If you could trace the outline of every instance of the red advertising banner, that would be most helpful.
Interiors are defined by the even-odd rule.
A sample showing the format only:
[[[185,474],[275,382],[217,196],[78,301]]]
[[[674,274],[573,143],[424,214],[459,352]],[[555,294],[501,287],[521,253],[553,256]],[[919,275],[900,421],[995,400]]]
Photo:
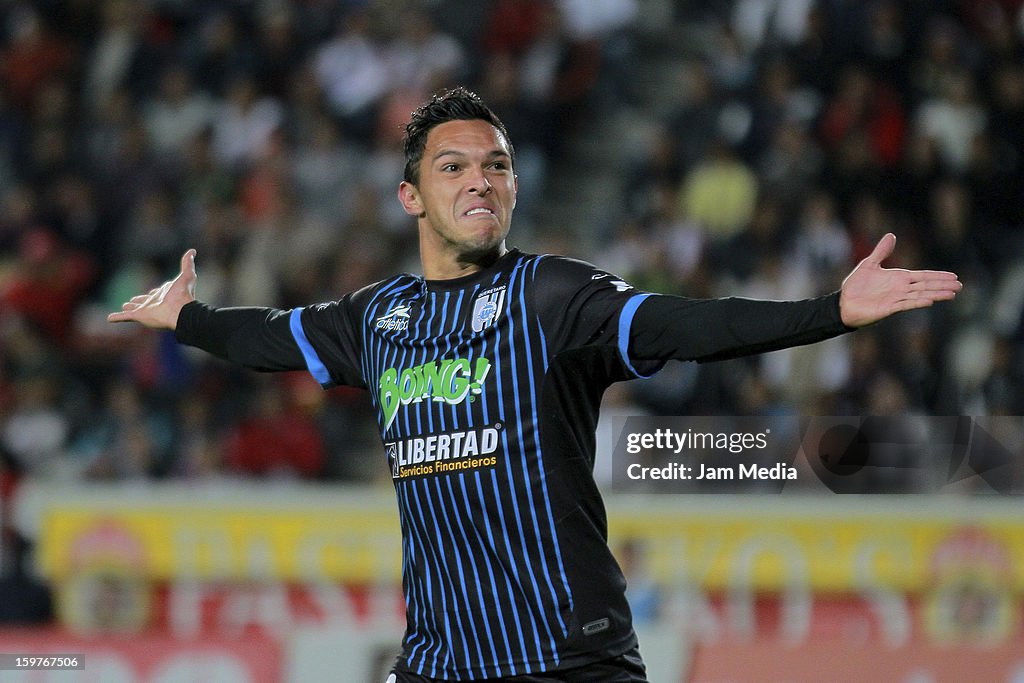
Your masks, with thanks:
[[[217,681],[221,683],[277,683],[282,680],[283,652],[281,644],[274,639],[251,635],[230,638],[206,636],[201,639],[179,639],[152,634],[140,634],[127,637],[80,637],[58,629],[0,629],[0,652],[28,656],[38,656],[73,653],[83,659],[84,667],[76,672],[18,671],[3,671],[0,680],[12,683],[41,683],[51,681],[73,680],[79,683],[165,683],[171,681]]]
[[[1024,647],[1005,645],[997,648],[941,647],[917,643],[894,649],[878,647],[851,646],[840,641],[805,642],[795,648],[761,642],[741,644],[720,644],[700,646],[696,649],[691,674],[684,678],[683,683],[860,683],[961,683],[972,681],[991,683],[1018,683],[1024,679]]]
[[[746,593],[707,595],[692,593],[676,601],[684,604],[667,616],[667,622],[681,624],[681,636],[696,643],[709,645],[762,642],[791,646],[828,641],[841,642],[852,648],[865,647],[899,648],[914,643],[992,648],[1015,643],[1024,652],[1024,602],[997,592],[985,593],[972,588],[962,587],[958,590],[923,596],[910,596],[894,593],[873,593],[823,597],[807,594],[769,595]]]
[[[701,628],[688,627],[690,637],[682,636],[680,642],[692,643],[690,659],[681,683],[821,683],[963,683],[970,680],[988,683],[1024,683],[1024,636],[1021,631],[1022,602],[1011,594],[979,584],[964,582],[916,596],[877,592],[839,597],[762,595],[698,597]]]
[[[195,637],[207,634],[229,635],[247,633],[284,637],[298,627],[324,627],[342,625],[360,628],[380,627],[394,629],[397,641],[405,629],[405,603],[400,584],[392,584],[369,586],[334,583],[298,584],[249,582],[245,583],[175,583],[155,586],[152,595],[149,628],[186,637]]]

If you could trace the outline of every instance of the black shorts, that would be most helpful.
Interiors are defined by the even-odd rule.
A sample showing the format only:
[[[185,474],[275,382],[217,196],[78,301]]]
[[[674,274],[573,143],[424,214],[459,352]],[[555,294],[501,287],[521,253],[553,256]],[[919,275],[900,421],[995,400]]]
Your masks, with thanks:
[[[481,679],[475,683],[647,683],[646,670],[637,647],[621,655],[572,669],[499,678]],[[394,670],[384,683],[442,683],[447,679],[436,679]]]

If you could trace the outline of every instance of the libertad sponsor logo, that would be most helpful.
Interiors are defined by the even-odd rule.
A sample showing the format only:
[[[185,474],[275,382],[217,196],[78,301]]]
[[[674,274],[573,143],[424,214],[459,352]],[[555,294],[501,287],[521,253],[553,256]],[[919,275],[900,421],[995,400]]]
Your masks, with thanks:
[[[504,302],[506,287],[503,285],[480,293],[475,299],[472,318],[472,332],[480,332],[495,322],[499,316]]]
[[[405,331],[408,327],[409,322],[411,305],[406,305],[400,304],[394,306],[384,315],[377,318],[375,325],[376,329],[380,330],[397,331]]]
[[[384,418],[384,430],[388,429],[394,421],[400,406],[425,400],[442,401],[451,405],[460,404],[472,395],[482,394],[483,384],[490,372],[491,364],[488,358],[479,358],[474,362],[464,358],[455,358],[429,362],[407,369],[387,368],[379,380],[379,405]]]
[[[500,442],[501,422],[491,426],[473,430],[455,431],[431,435],[413,437],[384,444],[394,479],[402,479],[476,470],[497,465],[497,452]]]

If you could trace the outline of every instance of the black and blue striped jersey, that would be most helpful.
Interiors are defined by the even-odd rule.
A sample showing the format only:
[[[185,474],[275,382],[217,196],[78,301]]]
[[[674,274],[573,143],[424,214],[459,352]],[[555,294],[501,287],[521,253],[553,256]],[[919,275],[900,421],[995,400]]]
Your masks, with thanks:
[[[403,539],[403,585],[407,607],[407,627],[398,668],[436,679],[473,680],[576,667],[625,652],[636,645],[621,572],[606,543],[607,518],[593,475],[596,424],[602,393],[611,383],[653,373],[667,359],[711,360],[822,339],[844,331],[838,315],[837,295],[804,302],[752,302],[745,300],[694,300],[641,293],[611,274],[567,257],[528,255],[512,249],[485,270],[454,280],[430,281],[409,274],[392,277],[328,303],[286,311],[267,309],[214,309],[198,303],[183,307],[176,334],[183,341],[260,370],[308,369],[322,386],[351,385],[370,391],[396,493]]]
[[[605,517],[591,474],[595,422],[601,395],[609,383],[636,375],[619,341],[643,295],[609,274],[569,259],[526,255],[512,250],[486,271],[455,280],[431,281],[401,275],[360,291],[334,304],[291,312],[292,328],[310,369],[323,386],[355,382],[370,389],[397,495],[404,545],[404,584],[409,620],[400,664],[424,676],[457,680],[505,676],[585,663],[590,657],[616,655],[634,645],[622,578],[604,542]]]

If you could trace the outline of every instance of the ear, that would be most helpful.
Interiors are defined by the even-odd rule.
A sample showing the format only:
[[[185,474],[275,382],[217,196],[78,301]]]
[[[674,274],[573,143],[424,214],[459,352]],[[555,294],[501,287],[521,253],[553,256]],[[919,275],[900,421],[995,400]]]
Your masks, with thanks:
[[[423,217],[425,214],[416,186],[406,181],[401,181],[398,191],[398,198],[407,214],[417,217]]]

